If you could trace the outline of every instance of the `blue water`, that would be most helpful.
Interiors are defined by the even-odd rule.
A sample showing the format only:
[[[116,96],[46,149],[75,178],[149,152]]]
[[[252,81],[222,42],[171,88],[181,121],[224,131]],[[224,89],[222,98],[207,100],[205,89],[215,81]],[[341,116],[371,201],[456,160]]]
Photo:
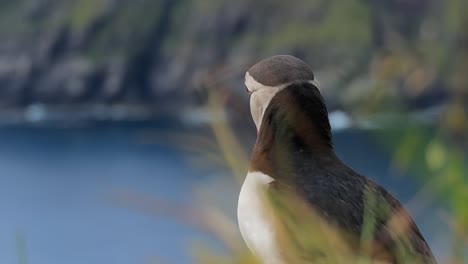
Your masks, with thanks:
[[[20,256],[27,257],[28,263],[41,264],[85,263],[92,264],[111,263],[115,264],[146,263],[150,261],[167,260],[171,263],[193,263],[189,250],[194,240],[210,242],[210,238],[202,232],[169,217],[154,215],[116,204],[114,200],[116,194],[127,191],[142,193],[193,206],[193,190],[215,175],[193,165],[177,148],[162,144],[145,144],[141,139],[142,133],[149,131],[169,131],[184,129],[190,135],[190,130],[164,121],[152,123],[135,124],[113,123],[89,124],[81,126],[33,126],[29,125],[1,127],[0,135],[0,263],[18,263]],[[337,151],[346,162],[359,171],[374,178],[403,201],[409,200],[418,189],[419,184],[404,178],[391,177],[389,166],[390,154],[376,143],[366,131],[341,131],[334,135]],[[434,223],[422,215],[415,218],[426,236],[431,242],[435,236],[433,232]],[[233,201],[227,209],[228,213],[235,211],[235,201]],[[237,194],[238,187],[232,183],[232,194]],[[228,195],[227,199],[234,200],[236,195]]]

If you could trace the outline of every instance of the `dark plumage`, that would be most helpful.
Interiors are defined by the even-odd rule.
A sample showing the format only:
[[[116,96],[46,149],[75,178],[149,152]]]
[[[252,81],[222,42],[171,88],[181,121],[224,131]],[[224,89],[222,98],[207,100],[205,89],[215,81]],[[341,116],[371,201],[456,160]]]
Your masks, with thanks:
[[[296,81],[305,80],[314,80],[314,75],[312,71],[307,64],[300,60],[292,56],[286,55],[277,55],[279,56],[274,56],[260,62],[251,67],[248,72],[258,82],[264,85],[269,86],[275,86]]]
[[[292,83],[274,95],[264,112],[249,171],[259,171],[273,178],[270,190],[279,191],[286,189],[296,195],[326,221],[354,237],[359,242],[365,221],[364,215],[371,216],[375,222],[375,231],[373,235],[373,246],[386,252],[385,260],[394,263],[401,263],[399,256],[401,250],[415,256],[415,263],[437,263],[427,243],[411,217],[401,204],[381,186],[353,170],[341,161],[334,152],[327,109],[318,88],[306,80],[313,80],[314,76],[309,67],[300,60],[290,56],[277,56],[261,62],[251,68],[248,72],[257,82],[267,86],[274,86],[284,83]],[[403,234],[399,234],[392,222],[399,221],[404,224]],[[366,206],[366,198],[370,193],[375,201],[376,207]],[[389,207],[388,210],[381,210],[377,207]]]

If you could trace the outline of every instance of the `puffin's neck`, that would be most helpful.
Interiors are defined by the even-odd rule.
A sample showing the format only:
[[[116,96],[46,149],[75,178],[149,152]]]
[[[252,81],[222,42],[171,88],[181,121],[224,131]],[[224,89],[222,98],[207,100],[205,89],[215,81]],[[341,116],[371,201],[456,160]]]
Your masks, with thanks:
[[[298,83],[289,86],[276,94],[265,111],[255,147],[254,147],[250,171],[260,171],[276,179],[291,175],[297,175],[295,170],[304,166],[313,166],[317,170],[321,168],[326,167],[328,163],[337,159],[333,149],[331,133],[326,106],[320,93],[314,85],[307,83]]]

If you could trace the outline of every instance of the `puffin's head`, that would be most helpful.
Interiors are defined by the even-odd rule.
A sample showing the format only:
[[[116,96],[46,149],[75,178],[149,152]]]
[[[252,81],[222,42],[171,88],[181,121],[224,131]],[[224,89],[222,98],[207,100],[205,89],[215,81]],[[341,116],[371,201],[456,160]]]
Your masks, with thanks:
[[[263,60],[252,66],[245,74],[245,84],[250,95],[250,106],[252,117],[257,128],[257,130],[260,130],[262,119],[267,108],[275,94],[292,84],[302,82],[309,82],[318,88],[318,84],[310,67],[303,61],[293,56],[287,55],[278,55]]]

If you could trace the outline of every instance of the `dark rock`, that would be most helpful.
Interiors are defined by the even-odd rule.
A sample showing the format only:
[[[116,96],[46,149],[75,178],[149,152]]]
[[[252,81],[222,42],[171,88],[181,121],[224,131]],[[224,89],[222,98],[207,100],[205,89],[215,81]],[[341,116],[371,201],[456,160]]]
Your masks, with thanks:
[[[243,91],[242,76],[253,62],[270,55],[287,53],[301,57],[311,65],[321,81],[331,87],[333,92],[324,92],[330,105],[340,105],[340,92],[368,74],[371,63],[382,50],[395,52],[391,36],[395,34],[407,41],[409,49],[422,38],[420,32],[421,23],[428,18],[429,1],[335,1],[313,4],[301,0],[293,5],[283,1],[207,1],[166,0],[162,1],[138,0],[131,2],[122,0],[98,1],[93,5],[86,3],[69,4],[54,0],[40,0],[33,2],[19,1],[8,4],[8,12],[13,15],[0,17],[0,104],[1,108],[22,107],[37,103],[48,105],[74,104],[78,108],[89,103],[113,104],[140,103],[147,105],[196,104],[205,102],[198,91],[202,89],[232,90],[227,94],[235,95]],[[437,84],[431,84],[430,93],[438,96],[418,97],[418,105],[436,104],[448,97],[438,95],[448,93],[447,86],[438,72]],[[413,103],[411,95],[404,102]]]

